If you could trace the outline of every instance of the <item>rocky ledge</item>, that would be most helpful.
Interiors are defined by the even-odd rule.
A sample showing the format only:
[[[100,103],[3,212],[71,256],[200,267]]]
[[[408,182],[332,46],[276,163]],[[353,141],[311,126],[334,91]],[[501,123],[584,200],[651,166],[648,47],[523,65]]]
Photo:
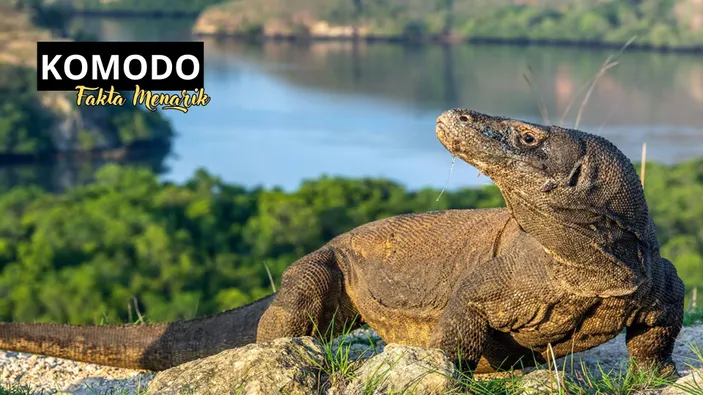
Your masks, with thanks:
[[[616,388],[622,393],[674,395],[681,394],[703,394],[703,356],[699,354],[703,344],[703,325],[684,328],[676,344],[674,358],[683,377],[673,384],[663,384],[626,375],[627,352],[623,334],[599,347],[555,362],[560,373],[546,367],[531,369],[513,374],[483,375],[470,379],[460,374],[442,351],[394,344],[385,345],[373,331],[362,329],[324,344],[310,337],[280,339],[264,344],[253,344],[225,351],[210,357],[190,362],[156,374],[147,372],[123,370],[17,353],[0,353],[0,387],[28,385],[35,391],[47,393],[60,392],[80,395],[110,393],[169,394],[183,393],[194,394],[271,394],[275,393],[304,394],[312,393],[333,395],[407,393],[417,394],[502,393],[529,394],[558,393],[557,387],[566,388],[569,394],[577,387],[584,393],[610,393]],[[607,373],[610,381],[599,379],[601,371]]]

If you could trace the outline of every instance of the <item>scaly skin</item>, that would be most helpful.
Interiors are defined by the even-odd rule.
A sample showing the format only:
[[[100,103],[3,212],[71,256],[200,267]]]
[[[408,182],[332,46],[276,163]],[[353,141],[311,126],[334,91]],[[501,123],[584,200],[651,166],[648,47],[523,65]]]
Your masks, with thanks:
[[[508,209],[450,210],[397,216],[369,223],[336,237],[318,250],[298,259],[284,272],[280,291],[273,297],[205,319],[139,327],[121,326],[94,327],[6,323],[0,324],[0,349],[38,353],[115,366],[159,370],[253,341],[266,342],[277,338],[324,334],[327,327],[339,330],[368,323],[385,341],[441,349],[463,367],[481,373],[545,362],[550,344],[557,357],[599,346],[626,328],[629,353],[638,366],[659,369],[661,375],[677,375],[670,353],[682,324],[684,286],[671,262],[659,256],[659,247],[641,185],[630,161],[607,140],[584,132],[484,115],[464,108],[444,112],[437,120],[437,138],[451,152],[489,176],[501,190]]]

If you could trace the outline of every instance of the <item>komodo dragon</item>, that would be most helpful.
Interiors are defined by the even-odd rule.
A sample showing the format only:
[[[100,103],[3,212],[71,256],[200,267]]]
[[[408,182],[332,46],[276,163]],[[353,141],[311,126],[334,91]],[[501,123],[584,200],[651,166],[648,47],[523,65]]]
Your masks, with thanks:
[[[283,274],[280,292],[248,305],[206,318],[150,325],[81,326],[29,323],[0,323],[0,348],[120,367],[160,370],[253,342],[265,342],[276,338],[315,335],[315,328],[369,324],[385,341],[441,349],[463,366],[478,373],[542,363],[548,358],[550,344],[556,357],[593,348],[613,338],[625,327],[627,348],[638,367],[656,368],[661,375],[678,375],[670,354],[682,324],[684,287],[672,263],[659,255],[659,246],[640,182],[631,162],[608,140],[585,132],[485,115],[464,108],[445,111],[437,120],[436,136],[451,153],[477,168],[499,187],[507,203],[507,209],[451,210],[401,215],[368,223],[338,236],[319,249],[297,260]]]

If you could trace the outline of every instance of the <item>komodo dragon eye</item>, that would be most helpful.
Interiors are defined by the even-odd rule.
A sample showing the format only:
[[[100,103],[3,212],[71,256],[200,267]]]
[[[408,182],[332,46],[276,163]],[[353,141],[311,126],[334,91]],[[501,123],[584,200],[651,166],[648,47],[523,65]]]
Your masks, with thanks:
[[[522,134],[521,138],[524,144],[525,143],[527,145],[532,145],[536,143],[537,143],[537,139],[533,134],[528,132],[529,133],[526,133]]]
[[[469,117],[468,117],[465,115],[461,115],[459,118],[460,121],[465,123],[469,121]]]

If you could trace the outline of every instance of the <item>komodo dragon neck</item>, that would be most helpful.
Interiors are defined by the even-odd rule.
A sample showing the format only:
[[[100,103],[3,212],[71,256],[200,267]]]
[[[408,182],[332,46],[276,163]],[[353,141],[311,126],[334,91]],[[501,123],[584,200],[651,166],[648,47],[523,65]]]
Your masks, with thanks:
[[[611,297],[631,294],[649,283],[652,261],[658,261],[658,245],[641,184],[631,163],[614,145],[603,138],[576,130],[533,124],[501,117],[495,117],[463,109],[448,111],[438,119],[437,136],[451,153],[467,162],[492,179],[501,191],[511,214],[523,230],[533,237],[556,259],[550,273],[556,282],[561,282],[571,292],[585,296]]]
[[[659,248],[652,228],[648,228],[645,234],[632,233],[615,219],[604,216],[595,216],[582,223],[567,220],[561,215],[549,215],[537,209],[521,196],[509,195],[504,197],[509,209],[521,228],[526,231],[542,245],[545,251],[554,257],[554,264],[548,268],[553,279],[577,295],[605,297],[630,295],[648,285],[652,263],[659,259]]]

